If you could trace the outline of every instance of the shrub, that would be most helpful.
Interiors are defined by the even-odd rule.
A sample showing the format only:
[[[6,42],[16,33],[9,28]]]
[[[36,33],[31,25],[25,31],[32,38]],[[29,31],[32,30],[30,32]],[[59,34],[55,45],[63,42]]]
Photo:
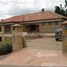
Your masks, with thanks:
[[[12,45],[8,43],[1,44],[2,46],[0,48],[0,55],[4,55],[12,52]]]

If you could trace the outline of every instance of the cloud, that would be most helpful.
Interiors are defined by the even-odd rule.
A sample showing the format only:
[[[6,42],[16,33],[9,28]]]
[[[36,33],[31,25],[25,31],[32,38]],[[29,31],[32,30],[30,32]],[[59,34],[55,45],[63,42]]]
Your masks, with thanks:
[[[55,6],[61,4],[59,3],[64,4],[64,1],[62,0],[0,0],[0,18],[6,18],[12,16],[24,14],[32,12],[35,12],[41,10],[43,8],[45,8],[45,10],[54,10]]]
[[[7,14],[10,15],[19,15],[17,14],[21,13],[22,9],[19,7],[21,6],[15,3],[11,3],[6,6],[9,6]]]

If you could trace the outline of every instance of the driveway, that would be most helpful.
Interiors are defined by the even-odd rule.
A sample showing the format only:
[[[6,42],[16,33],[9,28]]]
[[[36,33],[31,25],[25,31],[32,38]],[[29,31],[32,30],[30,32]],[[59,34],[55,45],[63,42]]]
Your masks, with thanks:
[[[0,60],[0,65],[5,65],[4,67],[8,67],[9,64],[9,67],[11,67],[11,65],[14,65],[14,67],[19,67],[26,66],[24,67],[29,66],[29,67],[34,66],[49,66],[47,67],[52,66],[61,66],[59,67],[64,66],[62,67],[67,66],[67,54],[63,54],[62,47],[62,42],[56,42],[54,38],[50,37],[46,37],[42,38],[33,40],[27,40],[27,48],[25,48],[21,50],[17,51],[19,52],[14,52],[8,55],[7,56],[7,57],[2,60]],[[4,66],[0,66],[2,67]]]
[[[54,37],[43,37],[45,38],[41,38],[32,40],[27,40],[27,47],[30,48],[45,49],[50,49],[53,50],[51,49],[56,50],[61,50],[62,48],[62,41],[59,41],[57,42]]]

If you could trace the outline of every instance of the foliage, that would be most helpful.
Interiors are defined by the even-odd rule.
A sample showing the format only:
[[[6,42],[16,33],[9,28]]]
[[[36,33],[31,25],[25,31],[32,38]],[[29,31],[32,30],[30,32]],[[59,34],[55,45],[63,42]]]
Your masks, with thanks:
[[[60,7],[58,6],[55,7],[55,12],[59,14],[60,14]]]
[[[65,8],[67,5],[67,0],[65,0]]]
[[[61,3],[60,6],[55,6],[55,13],[61,14],[62,15],[67,16],[67,0],[65,0],[65,6],[63,8]],[[65,11],[64,9],[65,7]]]
[[[12,52],[12,45],[9,43],[0,43],[0,55],[4,55]]]

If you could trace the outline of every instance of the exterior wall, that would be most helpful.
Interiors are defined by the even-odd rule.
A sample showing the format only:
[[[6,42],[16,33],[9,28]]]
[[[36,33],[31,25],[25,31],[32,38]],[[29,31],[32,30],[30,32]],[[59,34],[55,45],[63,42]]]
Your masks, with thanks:
[[[38,23],[39,27],[39,32],[42,33],[51,33],[55,32],[56,29],[60,27],[61,27],[60,21],[58,25],[55,25],[55,22],[52,22],[50,26],[49,24],[48,26],[47,21],[45,25],[41,24],[43,23]],[[2,41],[4,41],[7,36],[8,38],[13,36],[12,35],[13,28],[11,26],[11,32],[6,34],[4,30],[4,25],[2,25],[2,31],[0,33],[0,37],[2,37]],[[15,29],[18,31],[21,32],[27,32],[28,30],[26,26],[27,25],[22,25],[21,29],[20,27]],[[50,22],[49,21],[49,23],[50,23]],[[38,28],[38,27],[37,26],[37,28]]]
[[[42,33],[51,33],[55,32],[56,29],[61,27],[60,21],[58,25],[55,25],[55,22],[52,22],[51,25],[46,25],[48,24],[43,25],[41,22],[39,25],[39,32]],[[50,23],[50,22],[49,21],[49,23]]]
[[[42,33],[54,33],[56,29],[61,27],[61,22],[58,22],[58,25],[54,24],[57,22],[51,22],[51,26],[50,24],[49,26],[47,21],[45,25],[41,24],[43,23],[38,23],[39,27],[36,28],[39,28],[39,32]],[[23,25],[23,32],[27,32],[28,30],[29,29],[25,26],[27,25]],[[50,23],[50,22],[49,21],[49,23]]]
[[[27,32],[27,28],[26,25],[23,25],[23,32]]]
[[[17,28],[14,29],[19,32],[23,32],[23,27],[19,27]]]

